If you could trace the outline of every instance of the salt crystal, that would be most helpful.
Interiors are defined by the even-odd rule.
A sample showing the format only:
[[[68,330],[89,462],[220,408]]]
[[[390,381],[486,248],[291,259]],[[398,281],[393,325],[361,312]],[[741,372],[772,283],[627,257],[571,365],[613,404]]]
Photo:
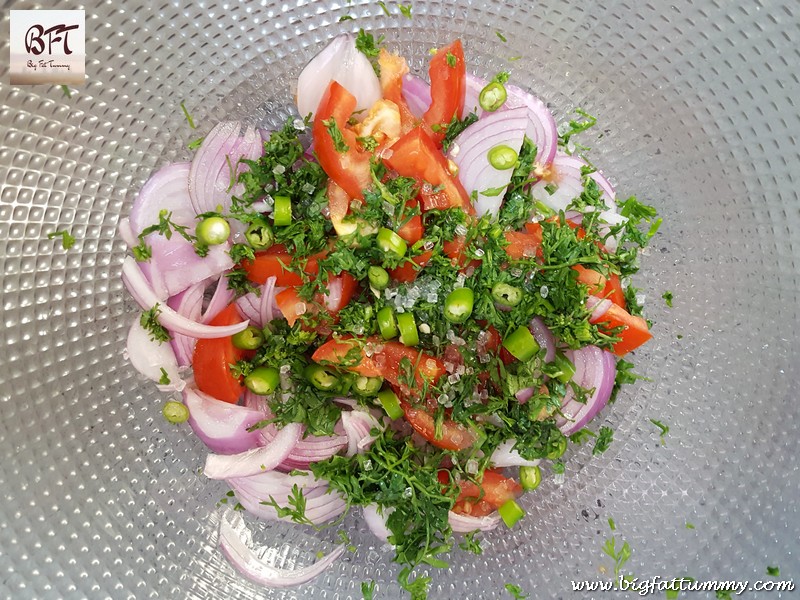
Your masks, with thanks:
[[[294,128],[299,131],[304,131],[306,127],[304,122],[303,119],[298,118],[294,119],[293,124]]]
[[[427,240],[423,245],[424,250],[430,251],[431,250],[435,247],[435,243],[433,241]]]
[[[303,302],[300,302],[296,303],[296,311],[295,311],[297,315],[302,315],[306,313],[307,309],[307,305]]]
[[[458,365],[455,370],[455,373],[460,376],[464,374],[466,370],[465,366],[463,365]]]
[[[449,361],[445,361],[443,364],[444,367],[447,372],[450,373],[454,372],[455,368],[455,364]]]
[[[424,334],[428,334],[432,331],[430,327],[427,323],[423,323],[419,325],[419,331],[423,333]]]
[[[411,487],[409,486],[404,489],[403,493],[403,497],[406,498],[411,498],[413,495],[413,491]]]
[[[432,342],[435,346],[439,346],[441,342],[441,338],[437,335],[433,335],[435,336],[432,336]]]
[[[460,224],[456,226],[455,231],[456,235],[460,236],[464,236],[468,233],[467,227],[462,224]]]
[[[430,281],[430,285],[433,290],[438,290],[441,286],[442,285],[441,281],[437,280]]]
[[[478,471],[478,461],[474,459],[469,459],[465,466],[465,471],[470,474],[476,474]]]
[[[432,303],[436,303],[438,300],[438,294],[435,292],[431,292],[427,294],[426,298],[427,302]]]
[[[466,275],[462,273],[458,273],[457,279],[454,285],[454,288],[463,288],[466,280]]]
[[[281,366],[279,370],[281,374],[287,374],[291,371],[291,366],[287,364],[285,364]]]
[[[274,167],[272,171],[275,175],[279,175],[284,173],[286,170],[285,166],[279,164]]]
[[[373,467],[371,459],[368,459],[364,462],[363,467],[365,471],[371,471]]]
[[[394,215],[395,209],[394,205],[387,201],[383,201],[382,206],[385,213],[389,215]]]
[[[646,301],[646,294],[642,293],[637,293],[635,296],[636,303],[643,307]]]
[[[549,289],[547,285],[542,285],[540,289],[540,294],[542,298],[547,298],[549,293]]]
[[[460,146],[456,143],[455,142],[451,144],[449,152],[450,156],[453,158],[457,157],[460,151]]]
[[[476,249],[475,249],[474,253],[477,258],[480,258],[484,256],[485,254],[484,250],[482,248],[478,248]]]
[[[315,193],[316,189],[314,185],[310,183],[305,183],[301,188],[302,191],[307,194],[311,195]]]
[[[457,383],[460,379],[460,375],[454,373],[450,375],[449,374],[448,379],[447,378],[448,383],[453,384]]]

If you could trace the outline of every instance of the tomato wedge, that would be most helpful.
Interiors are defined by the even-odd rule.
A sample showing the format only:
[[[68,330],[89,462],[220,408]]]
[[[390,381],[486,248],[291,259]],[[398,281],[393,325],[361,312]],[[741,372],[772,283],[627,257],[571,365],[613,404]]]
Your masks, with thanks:
[[[409,283],[414,281],[420,272],[427,264],[433,255],[433,251],[424,251],[419,255],[406,262],[402,265],[396,268],[389,270],[390,276],[395,280],[402,283]]]
[[[233,404],[237,403],[244,389],[240,380],[232,375],[229,366],[244,358],[246,351],[237,348],[233,345],[231,336],[213,339],[198,339],[195,348],[192,363],[196,385],[202,391],[219,400]],[[234,304],[230,304],[209,323],[216,326],[224,326],[239,323],[243,320]]]
[[[442,361],[415,348],[406,346],[398,341],[386,341],[376,335],[366,338],[341,338],[329,340],[317,349],[312,356],[313,361],[331,364],[366,377],[383,377],[391,384],[400,388],[403,395],[408,395],[410,391],[405,383],[401,383],[401,361],[406,357],[415,367],[415,380],[417,389],[421,389],[427,382],[434,384],[446,372]],[[367,343],[378,350],[367,356],[363,349]],[[352,363],[354,353],[358,361],[357,365]]]
[[[518,498],[523,492],[521,485],[512,478],[508,478],[493,470],[487,469],[483,475],[483,479],[480,485],[468,480],[461,481],[458,485],[460,492],[455,504],[460,510],[454,507],[454,511],[475,516],[485,516],[486,504],[493,510],[498,508],[508,501]],[[450,472],[442,470],[438,474],[439,481],[446,486],[450,480]]]
[[[622,326],[622,331],[618,334],[622,340],[613,345],[613,352],[618,356],[622,356],[649,341],[652,337],[645,319],[631,314],[616,304],[611,304],[610,309],[597,319],[589,319],[593,323],[604,325],[607,330]]]
[[[541,256],[542,236],[540,229],[538,233],[511,231],[505,232],[505,238],[509,245],[505,249],[510,259],[519,260]]]
[[[405,414],[405,418],[414,429],[429,442],[436,447],[449,450],[462,450],[471,446],[477,439],[474,433],[462,425],[449,419],[444,419],[440,438],[435,438],[435,423],[434,418],[426,409],[412,407],[407,401],[401,399],[400,404]]]
[[[342,272],[339,276],[329,276],[327,285],[328,293],[324,295],[320,294],[315,297],[314,302],[310,303],[300,297],[296,287],[289,287],[275,296],[276,303],[290,326],[294,325],[298,318],[304,314],[317,312],[319,306],[324,306],[331,315],[335,315],[350,302],[358,286],[357,280],[347,272]]]
[[[578,273],[577,281],[587,286],[589,294],[594,295],[600,295],[606,287],[607,283],[607,279],[599,272],[585,267],[581,265],[575,265],[571,268]]]
[[[282,244],[275,244],[267,250],[257,253],[254,262],[247,259],[242,260],[241,265],[247,273],[250,281],[262,285],[271,277],[276,277],[276,285],[280,287],[303,285],[303,278],[299,273],[288,270],[288,266],[292,263],[293,257]],[[310,276],[316,276],[319,270],[317,261],[326,256],[327,252],[323,251],[308,258],[303,271]]]
[[[402,93],[403,76],[410,71],[404,57],[391,53],[382,47],[378,59],[380,70],[380,80],[383,98],[396,104],[400,112],[401,124],[401,134],[405,134],[417,124],[418,120],[411,111]]]
[[[619,275],[615,274],[611,274],[607,279],[605,287],[599,296],[610,299],[615,304],[624,309],[626,308],[626,302],[624,292]]]
[[[362,191],[371,186],[370,153],[359,150],[355,133],[348,129],[347,122],[355,109],[357,102],[355,97],[336,81],[331,81],[320,102],[313,125],[314,148],[320,164],[327,175],[332,179],[352,198],[363,198]],[[341,135],[340,143],[336,144],[326,123],[331,124],[331,119]]]
[[[398,235],[405,240],[408,244],[410,246],[422,239],[424,232],[421,215],[417,214],[409,218],[397,231]],[[406,207],[413,210],[419,206],[418,200],[410,200],[406,203]]]
[[[466,82],[466,72],[463,48],[460,40],[456,40],[449,45],[439,49],[430,61],[429,70],[431,85],[431,105],[423,116],[423,121],[431,128],[433,140],[438,144],[444,138],[447,127],[454,117],[461,119],[465,102]]]
[[[465,190],[457,178],[452,175],[448,167],[447,160],[427,133],[420,127],[416,127],[399,139],[391,148],[391,156],[384,159],[385,164],[403,176],[416,178],[422,185],[421,196],[423,210],[439,209],[459,207],[469,214],[474,214],[474,209]],[[425,187],[425,183],[431,184]]]

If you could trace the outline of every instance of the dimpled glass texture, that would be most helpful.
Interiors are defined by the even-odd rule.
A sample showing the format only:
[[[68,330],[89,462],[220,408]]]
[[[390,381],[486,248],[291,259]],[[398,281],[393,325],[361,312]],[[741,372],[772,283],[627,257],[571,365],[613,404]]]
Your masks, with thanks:
[[[57,86],[10,87],[5,57],[0,86],[0,254],[3,320],[0,345],[0,598],[33,598],[361,598],[360,582],[375,580],[378,598],[402,598],[390,552],[372,538],[355,511],[343,522],[356,547],[313,583],[289,591],[260,588],[239,577],[217,551],[218,502],[228,488],[199,474],[206,451],[187,426],[169,426],[159,413],[165,397],[133,370],[122,353],[128,327],[137,310],[119,280],[125,250],[115,231],[142,184],[158,166],[191,156],[185,146],[224,118],[244,118],[274,128],[292,111],[293,83],[304,64],[334,36],[363,27],[380,33],[423,75],[428,49],[460,36],[465,42],[468,69],[484,77],[509,68],[514,82],[537,93],[562,121],[578,106],[599,117],[599,126],[581,140],[624,197],[632,193],[656,206],[664,220],[634,282],[643,289],[655,339],[634,355],[638,372],[649,378],[630,387],[592,424],[613,426],[615,439],[606,453],[593,457],[590,443],[569,450],[562,485],[547,470],[541,487],[521,501],[529,516],[511,531],[501,527],[486,536],[482,556],[455,550],[447,570],[431,569],[431,598],[510,598],[503,584],[514,583],[535,598],[589,597],[571,591],[570,579],[613,578],[612,560],[601,551],[614,520],[617,547],[627,540],[631,554],[622,571],[640,577],[766,580],[766,566],[780,566],[782,579],[800,580],[798,435],[800,251],[800,83],[800,5],[780,0],[573,1],[414,1],[411,21],[387,0],[388,17],[375,2],[113,2],[68,6],[86,8],[87,81],[67,98]],[[313,562],[316,551],[332,549],[338,527],[319,532],[286,524],[254,524],[256,539],[270,548],[264,559],[288,569]],[[78,241],[67,252],[46,233],[67,228]],[[2,14],[0,56],[8,57],[8,10]],[[184,100],[198,127],[191,131],[178,105]],[[782,598],[791,593],[746,593],[747,597]],[[662,443],[653,418],[670,427]],[[661,296],[668,290],[675,296],[670,309]],[[44,7],[21,1],[14,8]]]

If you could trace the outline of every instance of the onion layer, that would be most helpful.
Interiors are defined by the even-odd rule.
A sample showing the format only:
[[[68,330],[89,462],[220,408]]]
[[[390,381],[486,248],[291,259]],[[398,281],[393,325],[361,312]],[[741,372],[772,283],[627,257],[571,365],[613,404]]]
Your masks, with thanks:
[[[380,540],[384,542],[388,542],[388,537],[393,534],[388,528],[386,523],[389,516],[395,509],[391,507],[380,509],[377,504],[370,504],[363,507],[363,512],[364,520],[371,532]]]
[[[561,414],[557,418],[557,424],[564,435],[570,435],[581,428],[593,418],[608,402],[613,388],[616,372],[616,360],[613,354],[593,346],[588,346],[571,352],[571,359],[575,367],[575,373],[572,379],[578,386],[588,390],[594,390],[586,400],[585,404],[577,401],[572,388],[569,388],[562,403]]]
[[[530,467],[537,466],[540,462],[538,459],[532,460],[525,459],[513,448],[516,443],[516,439],[511,439],[504,442],[497,447],[491,456],[490,463],[495,467],[529,466]]]
[[[200,391],[190,384],[183,389],[183,400],[190,413],[189,423],[196,435],[214,452],[221,454],[237,454],[258,447],[262,441],[258,431],[249,432],[248,428],[266,418],[266,414],[262,411],[221,401],[214,398]]]
[[[204,474],[211,479],[223,479],[245,477],[272,470],[284,461],[297,444],[305,427],[300,423],[290,423],[283,427],[268,445],[233,455],[226,455],[208,454],[205,465]]]
[[[163,378],[162,368],[171,383],[165,385],[159,384],[158,386],[161,391],[180,391],[187,385],[180,376],[176,356],[170,344],[153,341],[149,333],[141,325],[138,316],[133,322],[129,331],[126,347],[128,358],[133,366],[147,378],[157,383]]]
[[[253,547],[252,534],[245,524],[242,515],[229,509],[223,515],[220,523],[219,538],[220,549],[235,569],[247,579],[259,585],[282,588],[296,586],[310,581],[326,570],[346,550],[344,545],[338,546],[335,550],[311,565],[297,569],[290,570],[277,568],[264,561],[262,549]]]
[[[489,531],[495,529],[499,524],[502,518],[496,512],[486,516],[480,517],[476,517],[464,515],[449,511],[448,516],[448,521],[454,532],[459,533],[468,533],[474,531]]]
[[[247,328],[249,322],[245,321],[229,326],[213,326],[195,322],[188,319],[179,314],[167,305],[163,304],[152,288],[134,259],[129,256],[124,259],[122,269],[122,277],[127,289],[143,310],[150,310],[158,303],[160,311],[158,318],[161,324],[171,331],[197,338],[218,338],[231,336]]]

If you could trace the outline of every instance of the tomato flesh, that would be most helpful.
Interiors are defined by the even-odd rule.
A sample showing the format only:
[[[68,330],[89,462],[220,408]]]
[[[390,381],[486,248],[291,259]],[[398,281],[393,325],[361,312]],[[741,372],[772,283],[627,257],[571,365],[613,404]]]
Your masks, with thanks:
[[[229,366],[244,358],[247,352],[233,346],[232,337],[224,337],[212,339],[199,339],[196,344],[192,362],[194,373],[195,382],[199,390],[219,400],[233,404],[237,403],[245,388],[240,380],[232,375]],[[231,304],[218,314],[209,324],[216,326],[225,326],[243,322],[235,305]]]
[[[433,140],[439,144],[444,137],[447,127],[454,117],[461,119],[464,107],[466,87],[466,69],[463,48],[460,40],[456,40],[449,45],[439,49],[430,61],[429,70],[431,85],[431,105],[423,116],[424,123],[430,127]]]
[[[444,419],[440,438],[435,437],[435,419],[426,409],[414,407],[402,399],[400,403],[406,418],[412,428],[434,446],[444,449],[457,451],[468,448],[477,441],[475,434],[462,425],[449,419]]]
[[[604,326],[607,331],[622,326],[622,331],[618,334],[622,340],[613,345],[613,352],[618,356],[622,356],[644,344],[652,338],[646,320],[641,317],[629,314],[624,308],[612,303],[609,309],[599,318],[589,320],[593,323]]]

